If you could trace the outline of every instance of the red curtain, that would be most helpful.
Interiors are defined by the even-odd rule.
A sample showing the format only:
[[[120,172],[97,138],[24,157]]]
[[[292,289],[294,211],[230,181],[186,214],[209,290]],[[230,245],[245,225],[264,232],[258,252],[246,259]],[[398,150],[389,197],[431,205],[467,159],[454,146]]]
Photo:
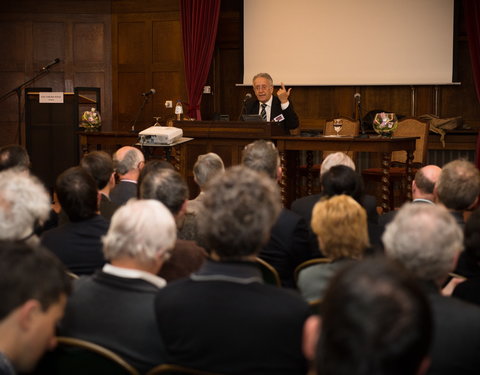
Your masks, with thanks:
[[[185,71],[189,105],[188,115],[193,118],[201,121],[200,106],[203,89],[206,82],[211,63],[213,53],[214,49],[218,23],[220,8],[220,0],[180,0],[181,15],[183,39],[183,45],[185,64]]]
[[[463,9],[465,17],[465,21],[470,53],[472,70],[477,97],[477,99],[480,103],[480,2],[477,0],[463,0]],[[477,136],[476,158],[475,162],[477,167],[480,168],[480,132]]]

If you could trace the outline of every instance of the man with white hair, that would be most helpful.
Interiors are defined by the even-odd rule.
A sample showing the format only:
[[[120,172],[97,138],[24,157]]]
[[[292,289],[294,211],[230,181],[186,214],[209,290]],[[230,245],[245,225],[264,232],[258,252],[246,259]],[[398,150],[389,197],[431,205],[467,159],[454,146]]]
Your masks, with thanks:
[[[21,172],[14,170],[7,170],[0,173],[0,240],[19,241],[24,241],[30,244],[34,244],[38,243],[38,239],[34,232],[36,226],[40,225],[49,217],[50,211],[50,199],[46,190],[39,180],[27,172]]]
[[[111,201],[118,205],[124,205],[129,199],[137,196],[137,184],[141,169],[143,168],[145,161],[143,153],[137,148],[129,146],[124,146],[115,152],[113,158],[114,168],[119,178],[119,183],[111,190],[110,197]]]
[[[79,278],[74,284],[74,291],[68,302],[64,318],[61,325],[60,334],[90,341],[106,347],[118,354],[142,373],[165,361],[165,353],[154,314],[154,297],[157,291],[166,285],[166,281],[156,275],[169,256],[176,240],[176,228],[174,218],[170,212],[162,203],[152,200],[132,200],[117,210],[112,219],[108,234],[103,238],[105,258],[111,263],[105,265],[102,270],[92,276]]]
[[[208,182],[219,173],[223,173],[225,169],[223,161],[218,154],[211,152],[210,153],[199,155],[196,162],[193,167],[193,171],[194,179],[200,189],[199,195],[195,199],[187,201],[187,214],[198,214],[204,194],[204,190]]]
[[[449,297],[445,297],[440,294],[440,289],[449,274],[454,268],[459,255],[463,248],[463,234],[452,215],[443,207],[439,205],[421,204],[406,204],[399,211],[392,222],[387,226],[383,239],[387,256],[396,260],[404,265],[421,282],[429,297],[433,311],[435,331],[431,355],[432,361],[428,374],[477,374],[480,364],[480,308]]]

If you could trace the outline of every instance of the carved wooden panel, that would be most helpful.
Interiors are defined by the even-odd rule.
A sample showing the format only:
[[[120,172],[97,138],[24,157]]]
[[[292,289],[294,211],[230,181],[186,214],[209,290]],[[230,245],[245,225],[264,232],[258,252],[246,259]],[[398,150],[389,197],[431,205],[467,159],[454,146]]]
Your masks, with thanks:
[[[138,73],[119,73],[118,86],[118,130],[130,130],[131,123],[134,119],[136,114],[142,103],[143,98],[140,94],[144,91],[145,83],[145,73],[142,72]],[[151,121],[146,117],[151,117],[146,113],[151,111],[151,102],[149,102],[140,116],[137,124],[139,125],[144,124],[146,120]],[[137,129],[143,129],[143,127],[137,127]],[[150,109],[148,112],[146,108]]]
[[[105,48],[105,25],[102,23],[75,23],[73,31],[73,56],[75,63],[81,63],[104,62],[106,52],[109,52]]]
[[[152,21],[152,61],[155,70],[178,70],[183,69],[183,58],[182,41],[181,26],[179,20],[170,20],[166,21]]]
[[[33,22],[33,57],[35,65],[37,69],[41,68],[42,64],[49,62],[56,58],[64,59],[67,51],[66,50],[65,38],[67,30],[66,28],[66,24],[62,22]]]
[[[146,26],[144,22],[118,22],[118,59],[117,61],[119,65],[126,65],[137,64],[142,65],[147,62],[146,49],[146,42],[145,38],[146,32]]]

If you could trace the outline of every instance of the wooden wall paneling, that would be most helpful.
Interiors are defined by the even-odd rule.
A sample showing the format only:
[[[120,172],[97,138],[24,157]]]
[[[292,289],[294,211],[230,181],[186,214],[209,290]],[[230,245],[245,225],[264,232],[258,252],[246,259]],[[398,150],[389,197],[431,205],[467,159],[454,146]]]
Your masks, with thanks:
[[[166,71],[167,72],[153,72],[153,82],[152,87],[156,88],[157,93],[153,97],[153,110],[152,115],[162,117],[161,122],[175,117],[174,109],[176,101],[179,99],[186,102],[186,92],[184,78],[184,74],[178,71],[174,71],[170,72]],[[172,100],[173,104],[173,108],[165,108],[165,100]],[[188,108],[184,108],[185,113]]]
[[[434,114],[435,110],[434,93],[434,88],[431,86],[419,86],[415,88],[416,98],[415,115],[417,116],[425,114]]]
[[[101,102],[102,130],[107,131],[112,130],[112,120],[111,53],[111,19],[110,15],[106,15],[99,19],[95,19],[90,22],[79,20],[73,24],[72,51],[72,78],[74,87],[99,87],[101,91]]]
[[[50,62],[56,58],[60,58],[61,62],[55,68],[56,70],[63,69],[63,66],[67,49],[66,48],[66,40],[67,26],[65,22],[55,22],[33,22],[33,53],[34,71],[40,71],[41,67]]]
[[[143,101],[143,97],[140,93],[144,92],[146,72],[123,72],[118,74],[118,105],[117,109],[118,119],[115,130],[120,130],[129,131],[137,113]],[[136,129],[142,129],[147,117],[147,108],[152,105],[151,101],[149,100],[139,118],[137,122]]]

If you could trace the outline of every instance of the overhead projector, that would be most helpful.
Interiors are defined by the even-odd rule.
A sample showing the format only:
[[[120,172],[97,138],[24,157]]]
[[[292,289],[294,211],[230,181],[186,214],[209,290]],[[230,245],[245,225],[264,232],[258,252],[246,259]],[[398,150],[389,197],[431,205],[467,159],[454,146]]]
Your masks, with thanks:
[[[179,128],[173,127],[156,126],[152,126],[140,132],[139,133],[139,143],[142,145],[168,145],[173,143],[182,138],[183,134],[183,130]]]

